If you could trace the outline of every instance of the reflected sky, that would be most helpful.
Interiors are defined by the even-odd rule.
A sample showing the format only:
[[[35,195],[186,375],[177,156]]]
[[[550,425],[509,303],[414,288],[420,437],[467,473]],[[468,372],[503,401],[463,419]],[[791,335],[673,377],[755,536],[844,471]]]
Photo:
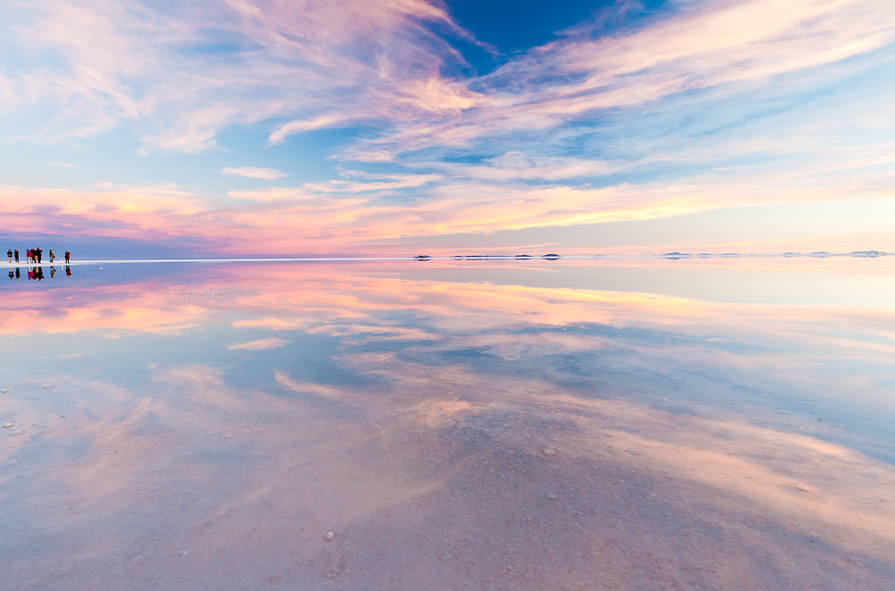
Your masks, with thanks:
[[[45,282],[4,281],[2,289],[0,400],[0,493],[4,550],[0,563],[21,589],[95,589],[125,576],[134,590],[167,587],[398,589],[510,588],[531,589],[776,588],[785,580],[794,589],[885,589],[895,575],[895,366],[895,275],[891,260],[670,261],[644,260],[80,265]]]

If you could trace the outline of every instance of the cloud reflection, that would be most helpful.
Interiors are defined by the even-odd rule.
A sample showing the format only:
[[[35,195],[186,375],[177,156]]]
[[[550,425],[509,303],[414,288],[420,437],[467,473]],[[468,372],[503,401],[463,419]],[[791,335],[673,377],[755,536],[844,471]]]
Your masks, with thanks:
[[[885,418],[894,411],[880,395],[891,380],[892,313],[886,310],[718,302],[656,293],[531,285],[516,276],[507,284],[466,279],[447,263],[408,274],[374,267],[269,265],[208,267],[187,276],[186,284],[160,277],[135,283],[65,292],[65,315],[55,320],[77,336],[84,355],[49,373],[29,364],[6,376],[10,390],[0,397],[0,416],[22,429],[4,450],[3,498],[54,541],[30,565],[64,552],[60,535],[74,528],[113,557],[130,551],[167,568],[175,581],[189,580],[222,556],[243,555],[224,568],[229,576],[264,571],[259,554],[280,566],[299,556],[299,566],[279,576],[292,584],[328,578],[385,589],[381,569],[420,567],[424,581],[448,574],[466,582],[511,574],[532,564],[516,587],[531,590],[556,581],[594,576],[594,560],[629,583],[643,574],[644,561],[629,563],[619,556],[643,550],[668,558],[675,545],[696,564],[715,564],[715,550],[736,559],[727,568],[754,587],[770,583],[754,564],[788,555],[793,562],[779,567],[817,581],[806,565],[858,561],[861,580],[885,581],[895,562],[895,533],[890,494],[895,468],[858,450],[880,451],[892,441],[837,423],[836,405],[866,406]],[[12,348],[36,339],[52,359],[54,329],[14,314],[2,326]],[[42,498],[23,498],[25,461],[36,463],[41,487],[56,486],[58,503],[79,508],[68,518]],[[83,554],[66,559],[67,567],[89,579],[97,556]],[[28,291],[35,318],[63,292]],[[549,570],[568,545],[583,549],[564,575]],[[849,567],[822,571],[837,586],[855,580]],[[98,365],[90,357],[108,336],[117,347]],[[557,534],[549,523],[562,523],[566,537],[540,545]],[[485,545],[492,536],[501,536],[502,555]],[[519,270],[486,269],[494,279]],[[439,558],[437,563],[420,562],[419,551]],[[481,556],[478,571],[460,565]],[[364,557],[378,547],[378,567]],[[162,541],[150,541],[152,531],[167,531]]]

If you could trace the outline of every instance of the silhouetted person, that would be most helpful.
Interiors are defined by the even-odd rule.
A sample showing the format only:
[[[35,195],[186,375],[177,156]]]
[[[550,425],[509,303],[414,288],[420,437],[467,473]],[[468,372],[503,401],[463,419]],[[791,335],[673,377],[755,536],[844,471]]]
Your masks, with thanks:
[[[66,265],[68,265],[70,262],[70,255],[71,255],[70,251],[66,251],[64,254],[64,260]]]
[[[14,256],[16,264],[17,263],[19,263],[19,252],[16,248],[14,251]]]
[[[33,252],[36,258],[36,263],[41,265],[42,261],[42,250],[41,248],[37,248],[33,250]]]
[[[29,265],[32,261],[32,250],[27,248],[25,252],[26,256],[26,261]]]
[[[8,256],[10,264],[12,262],[13,254],[11,249],[8,250]]]
[[[53,250],[51,249],[50,248],[49,253],[50,263],[53,263],[55,258],[55,254]]]

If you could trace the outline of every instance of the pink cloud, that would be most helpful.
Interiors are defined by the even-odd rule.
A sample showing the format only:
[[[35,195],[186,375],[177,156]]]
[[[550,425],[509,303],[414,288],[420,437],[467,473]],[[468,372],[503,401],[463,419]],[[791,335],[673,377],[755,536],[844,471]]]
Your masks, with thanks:
[[[889,161],[893,143],[886,139],[854,147],[820,142],[804,122],[787,133],[698,141],[669,151],[645,141],[632,159],[546,153],[539,138],[516,145],[514,133],[576,135],[574,126],[612,108],[638,106],[686,91],[706,90],[714,97],[784,81],[786,73],[808,80],[830,74],[821,67],[866,54],[895,39],[895,27],[884,3],[868,0],[774,2],[770,0],[683,4],[676,13],[651,19],[644,26],[594,40],[582,26],[549,44],[517,56],[491,75],[463,80],[443,77],[443,66],[461,60],[448,41],[431,30],[432,22],[464,36],[443,5],[419,0],[354,1],[336,4],[316,1],[240,0],[152,6],[136,1],[89,0],[76,6],[36,0],[13,34],[27,54],[57,56],[56,65],[36,64],[27,76],[0,75],[0,96],[26,97],[0,104],[7,114],[34,101],[55,114],[38,134],[48,141],[73,135],[86,136],[130,120],[149,147],[192,152],[214,147],[219,129],[233,124],[262,124],[272,145],[308,130],[364,122],[381,125],[379,135],[347,145],[341,155],[342,177],[290,187],[209,195],[156,187],[70,191],[10,187],[2,190],[9,203],[6,227],[15,232],[48,231],[54,224],[40,215],[39,207],[55,207],[65,232],[109,236],[194,237],[226,252],[293,252],[362,251],[421,237],[649,219],[723,208],[850,199],[891,199],[894,177],[882,169]],[[579,185],[586,180],[656,164],[698,164],[738,155],[811,152],[812,158],[775,168],[711,172],[674,181],[607,186]],[[482,158],[474,164],[444,159],[439,149],[484,146]],[[223,172],[266,181],[284,174],[271,168],[228,167]],[[845,116],[872,130],[884,101]],[[401,165],[401,174],[358,173],[385,163]],[[221,40],[209,31],[224,31],[231,47],[206,50]],[[827,123],[822,137],[840,138],[838,124]]]
[[[261,180],[273,180],[286,177],[287,174],[274,169],[257,167],[225,167],[220,171],[226,174]]]
[[[770,0],[746,0],[734,2],[688,4],[675,16],[654,20],[641,29],[594,40],[578,31],[512,60],[495,73],[474,82],[490,88],[479,100],[466,103],[461,117],[410,121],[393,135],[385,135],[370,141],[371,146],[391,150],[396,154],[435,145],[463,147],[482,137],[497,137],[521,130],[552,129],[605,109],[640,106],[679,93],[696,90],[731,92],[731,84],[741,89],[763,85],[786,74],[798,74],[806,78],[830,76],[828,71],[816,71],[818,66],[829,65],[882,48],[895,40],[895,28],[886,4],[877,0],[845,0],[833,3],[820,0],[801,0],[781,3]]]
[[[683,91],[762,83],[786,73],[811,73],[812,68],[868,53],[895,40],[895,29],[884,1],[864,0],[775,2],[770,0],[686,4],[673,16],[654,19],[640,29],[592,40],[583,26],[552,43],[519,56],[494,73],[479,79],[450,80],[438,73],[447,62],[463,62],[456,50],[425,26],[435,22],[468,39],[441,4],[418,0],[354,0],[336,5],[316,1],[244,0],[153,8],[135,1],[90,0],[77,6],[37,0],[28,7],[31,18],[13,29],[19,43],[32,54],[55,53],[62,66],[35,63],[29,76],[0,78],[0,94],[30,97],[24,104],[40,104],[62,109],[38,135],[45,140],[94,134],[126,120],[140,120],[144,141],[153,147],[190,152],[213,147],[218,130],[228,125],[280,120],[268,135],[272,145],[304,131],[368,120],[398,127],[375,140],[371,150],[357,145],[355,154],[403,151],[436,145],[461,146],[477,138],[524,130],[552,128],[597,110],[642,104]],[[233,40],[235,60],[188,49],[220,42],[208,35],[211,30],[223,31]]]
[[[226,348],[230,350],[240,350],[255,351],[268,350],[281,347],[290,343],[287,340],[278,338],[264,338],[230,345]]]
[[[855,219],[872,211],[883,220],[892,206],[885,189],[889,185],[872,182],[861,188],[845,182],[831,183],[821,188],[797,175],[755,179],[718,173],[691,183],[672,184],[664,182],[596,188],[565,185],[530,186],[524,183],[469,181],[444,175],[360,175],[355,179],[255,190],[231,191],[226,199],[182,191],[170,186],[119,188],[89,191],[1,188],[0,195],[9,206],[4,213],[4,226],[12,233],[57,233],[62,229],[70,235],[95,236],[200,242],[209,250],[224,253],[362,253],[381,252],[404,253],[416,238],[568,226],[680,216],[718,208],[779,206],[788,203],[839,203],[849,215],[851,232],[857,231]],[[805,228],[819,233],[817,240],[843,233],[834,226],[824,232],[820,217]],[[413,199],[392,202],[392,197],[408,190],[416,195]],[[509,234],[503,247],[514,248],[521,244]],[[883,231],[877,225],[863,224],[866,232]],[[794,237],[804,241],[810,237],[802,232]],[[887,243],[874,242],[874,248],[886,248]],[[845,200],[855,203],[850,209]]]
[[[278,126],[269,136],[269,141],[272,146],[284,142],[288,136],[313,130],[337,126],[343,124],[348,124],[351,119],[333,114],[328,114],[306,119],[295,120]]]
[[[393,89],[418,79],[422,88],[438,102],[447,96],[460,97],[464,89],[438,92],[438,72],[445,59],[458,59],[448,45],[424,26],[435,21],[464,36],[441,6],[421,0],[354,0],[336,5],[317,1],[285,2],[277,0],[199,2],[184,6],[151,6],[135,1],[90,0],[76,6],[37,0],[28,7],[27,18],[14,29],[17,42],[33,55],[55,55],[57,65],[35,62],[28,76],[0,79],[0,92],[33,97],[32,107],[63,109],[65,116],[56,117],[36,134],[44,141],[94,134],[126,120],[140,120],[147,145],[192,153],[215,145],[217,130],[228,125],[291,118],[294,123],[281,125],[271,133],[272,144],[290,134],[342,121],[406,114],[407,106],[388,106]],[[221,43],[210,31],[224,32],[233,41],[236,60],[190,49]]]

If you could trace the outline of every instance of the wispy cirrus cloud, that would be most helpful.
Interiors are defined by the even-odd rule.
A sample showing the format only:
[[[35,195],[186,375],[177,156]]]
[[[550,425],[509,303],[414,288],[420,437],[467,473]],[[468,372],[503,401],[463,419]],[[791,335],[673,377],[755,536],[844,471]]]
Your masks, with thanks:
[[[62,107],[61,112],[38,130],[37,137],[44,141],[99,132],[132,120],[150,146],[189,152],[215,146],[217,132],[224,126],[287,118],[297,121],[323,121],[380,118],[407,111],[407,104],[391,108],[389,97],[407,81],[437,79],[444,61],[460,59],[448,44],[424,25],[436,22],[460,35],[464,34],[441,6],[420,0],[349,1],[336,7],[314,1],[286,2],[278,0],[199,2],[182,5],[149,5],[133,0],[92,0],[72,6],[39,0],[18,5],[20,15],[15,25],[3,27],[27,56],[52,56],[53,60],[30,58],[26,74],[6,77],[0,89],[31,98],[44,110]],[[271,137],[273,142],[299,130],[314,128],[313,124],[280,125]],[[426,109],[426,97],[438,93],[428,89],[412,104]]]
[[[221,170],[224,174],[262,180],[273,180],[286,177],[287,174],[274,169],[258,167],[226,167]]]
[[[787,204],[840,203],[840,222],[851,200],[863,200],[847,231],[858,229],[861,215],[881,220],[890,217],[892,200],[885,192],[892,175],[866,178],[863,186],[853,184],[847,176],[830,176],[822,188],[816,187],[812,174],[805,177],[785,171],[750,180],[748,171],[721,171],[686,183],[658,182],[602,187],[552,183],[532,184],[522,181],[464,180],[447,176],[360,177],[333,182],[230,192],[228,199],[179,191],[169,186],[97,189],[92,191],[3,189],[0,195],[10,206],[3,219],[8,231],[31,234],[58,232],[60,228],[69,235],[126,238],[137,235],[155,244],[201,243],[203,251],[233,254],[366,253],[400,253],[425,237],[453,236],[461,247],[461,237],[503,232],[488,242],[493,248],[513,249],[532,240],[524,235],[514,239],[512,232],[538,228],[560,228],[679,217],[722,208],[769,208]],[[650,237],[651,244],[660,241],[663,232],[671,242],[685,235],[685,244],[718,240],[714,228],[676,233],[667,228]],[[822,219],[811,219],[808,230],[799,230],[801,239],[810,230],[829,237],[844,232],[842,224],[824,224]],[[778,224],[762,224],[761,215],[755,215],[753,231],[764,240],[770,237],[764,230],[782,231]],[[874,240],[873,248],[890,249],[891,241]],[[868,231],[883,232],[881,224],[864,224]]]
[[[346,124],[350,121],[350,117],[340,116],[336,114],[327,114],[305,119],[300,119],[291,121],[278,126],[269,136],[269,142],[273,145],[279,144],[285,141],[288,136],[314,130],[336,126],[342,124]]]
[[[678,115],[698,116],[701,111],[717,112],[719,101],[738,103],[771,83],[778,99],[824,88],[835,78],[849,75],[848,67],[836,72],[826,67],[885,48],[895,40],[895,29],[887,3],[876,0],[801,0],[783,3],[766,0],[748,0],[737,2],[698,2],[682,4],[677,15],[655,19],[639,29],[593,40],[586,27],[512,60],[493,73],[468,83],[489,100],[467,105],[460,117],[423,119],[371,140],[370,145],[400,154],[437,146],[480,150],[508,144],[510,138],[532,145],[536,136],[543,144],[544,132],[558,141],[574,136],[598,139],[607,131],[612,135],[618,111],[652,114],[654,108],[669,108]],[[686,94],[687,104],[663,102]],[[739,104],[741,112],[748,112],[748,104]],[[728,109],[727,118],[736,118]],[[646,139],[635,135],[633,141]]]
[[[266,338],[229,345],[227,348],[230,350],[238,350],[257,351],[268,350],[281,347],[290,343],[288,340],[279,338]]]
[[[421,0],[353,1],[335,8],[308,0],[289,3],[273,0],[201,2],[179,7],[154,7],[133,1],[90,0],[77,6],[37,0],[20,9],[20,23],[6,30],[29,52],[56,55],[55,62],[32,63],[28,75],[6,76],[0,89],[32,98],[45,105],[66,104],[60,116],[44,127],[45,137],[86,136],[128,120],[140,121],[147,144],[188,152],[213,146],[222,126],[287,119],[274,124],[268,138],[273,145],[301,132],[364,121],[383,126],[369,143],[399,153],[436,146],[465,146],[527,130],[571,131],[563,127],[617,108],[635,108],[682,93],[721,92],[728,98],[771,79],[798,75],[803,86],[828,75],[815,69],[877,50],[895,41],[895,29],[887,3],[878,0],[693,2],[679,5],[671,16],[658,15],[636,29],[594,39],[586,23],[551,44],[532,49],[487,76],[450,79],[439,72],[446,63],[463,61],[458,52],[428,25],[439,24],[467,38],[443,6]],[[360,156],[362,145],[345,153],[347,157]]]
[[[349,250],[416,237],[548,228],[678,216],[705,210],[841,199],[886,199],[895,194],[892,173],[895,125],[885,98],[895,91],[892,61],[895,26],[889,3],[881,0],[743,0],[676,2],[612,33],[583,22],[549,43],[509,57],[494,71],[478,76],[465,61],[457,40],[475,43],[450,14],[449,5],[421,0],[351,1],[334,6],[310,0],[205,0],[185,5],[99,0],[70,5],[37,0],[15,3],[16,24],[0,24],[0,30],[21,52],[21,65],[0,75],[0,108],[4,122],[29,113],[17,134],[37,143],[89,137],[117,128],[134,133],[146,147],[194,154],[216,147],[223,129],[251,128],[275,150],[311,131],[363,126],[328,148],[336,170],[331,177],[252,191],[179,191],[175,187],[66,191],[10,187],[8,195],[26,195],[32,207],[13,211],[9,227],[38,229],[45,225],[37,212],[54,211],[75,232],[120,235],[136,228],[166,236],[200,236],[219,249]],[[278,168],[218,166],[222,173],[268,182],[286,177]]]

